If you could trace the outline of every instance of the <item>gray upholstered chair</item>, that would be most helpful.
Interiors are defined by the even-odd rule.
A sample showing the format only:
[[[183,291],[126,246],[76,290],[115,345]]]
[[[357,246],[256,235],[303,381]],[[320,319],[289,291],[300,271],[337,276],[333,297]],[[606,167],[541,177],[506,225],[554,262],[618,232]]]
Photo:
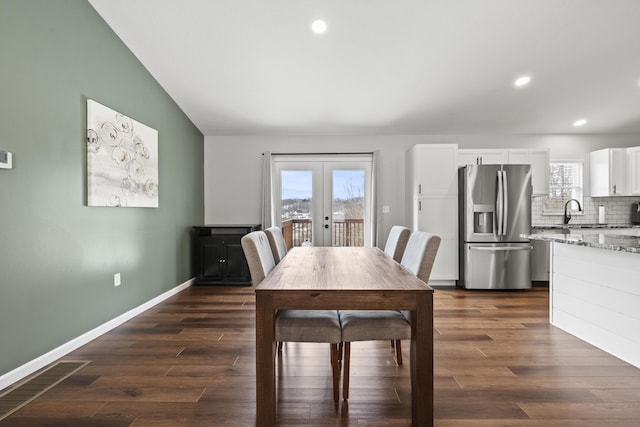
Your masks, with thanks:
[[[255,286],[259,285],[275,266],[275,262],[273,256],[268,240],[267,235],[261,231],[254,231],[242,237],[241,243],[249,268],[253,284]]]
[[[323,342],[330,343],[334,401],[339,401],[339,393],[340,367],[338,346],[341,342],[341,327],[337,310],[279,310],[276,316],[275,333],[275,341],[280,342]],[[261,231],[255,231],[242,237],[241,244],[246,257],[254,286],[259,285],[275,266],[272,250],[265,232]]]
[[[410,229],[406,227],[397,225],[392,227],[388,236],[385,246],[384,251],[388,256],[393,258],[397,262],[401,262],[406,246],[411,234]],[[391,340],[391,346],[397,350],[397,359],[401,365],[402,362],[401,347],[400,340]]]
[[[410,229],[402,226],[393,226],[390,231],[384,250],[384,251],[388,256],[392,257],[395,261],[400,262],[404,253],[407,243],[411,234]]]
[[[283,259],[287,252],[286,244],[281,230],[279,227],[274,226],[268,228],[264,230],[269,242],[271,248],[275,263],[277,264]]]
[[[411,338],[411,325],[407,315],[400,311],[390,310],[339,310],[344,351],[343,362],[343,399],[347,400],[349,396],[350,353],[351,341],[390,340],[395,344],[397,365],[402,365],[402,353],[400,340]],[[426,283],[428,282],[433,265],[441,240],[439,236],[424,232],[414,232],[408,240],[405,252],[401,260],[401,265]]]

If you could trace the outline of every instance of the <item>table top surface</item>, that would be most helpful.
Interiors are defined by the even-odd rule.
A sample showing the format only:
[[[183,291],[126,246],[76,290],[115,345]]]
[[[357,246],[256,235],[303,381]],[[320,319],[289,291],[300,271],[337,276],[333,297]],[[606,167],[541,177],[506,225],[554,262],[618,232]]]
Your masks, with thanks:
[[[378,248],[348,247],[297,247],[292,249],[256,288],[256,293],[303,290],[323,292],[354,291],[416,292],[433,293],[433,289],[407,270]]]

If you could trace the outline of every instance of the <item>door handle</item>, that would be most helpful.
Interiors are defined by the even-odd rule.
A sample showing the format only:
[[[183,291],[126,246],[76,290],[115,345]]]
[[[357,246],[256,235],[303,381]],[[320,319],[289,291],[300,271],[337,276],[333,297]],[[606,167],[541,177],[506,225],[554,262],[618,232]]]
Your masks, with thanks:
[[[472,250],[485,251],[493,252],[500,251],[520,251],[531,250],[534,248],[531,246],[527,246],[521,247],[523,246],[515,247],[496,247],[474,246],[470,246],[468,247]]]
[[[328,223],[327,225],[326,223],[324,226],[325,229],[328,229],[329,227]]]
[[[502,219],[503,224],[503,228],[502,235],[507,235],[508,229],[509,206],[508,193],[508,182],[506,170],[502,172],[503,180],[503,221]]]
[[[503,224],[503,216],[504,212],[503,210],[504,206],[503,201],[503,190],[502,175],[502,171],[498,170],[496,178],[496,197],[495,201],[496,223],[496,230],[495,234],[498,236],[502,236]]]

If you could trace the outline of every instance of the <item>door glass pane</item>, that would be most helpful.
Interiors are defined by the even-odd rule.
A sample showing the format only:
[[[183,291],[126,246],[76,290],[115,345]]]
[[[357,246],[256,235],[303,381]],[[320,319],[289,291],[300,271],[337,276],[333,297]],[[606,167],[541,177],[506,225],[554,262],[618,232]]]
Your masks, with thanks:
[[[333,221],[332,228],[332,241],[334,246],[364,246],[365,191],[365,170],[332,170],[332,217]]]
[[[305,242],[312,243],[312,214],[313,210],[312,183],[312,170],[283,170],[281,173],[281,203],[282,221],[281,226],[287,249],[297,246],[302,246]]]

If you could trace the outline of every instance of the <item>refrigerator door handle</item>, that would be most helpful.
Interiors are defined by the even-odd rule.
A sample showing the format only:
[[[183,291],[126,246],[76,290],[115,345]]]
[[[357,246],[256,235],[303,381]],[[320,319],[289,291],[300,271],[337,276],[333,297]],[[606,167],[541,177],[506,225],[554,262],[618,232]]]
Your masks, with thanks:
[[[498,237],[502,234],[502,185],[501,172],[500,169],[497,173],[496,198],[495,202],[496,222],[495,232]]]
[[[509,203],[508,198],[508,182],[507,175],[506,171],[502,171],[503,179],[503,230],[502,234],[507,236],[508,230]]]
[[[473,250],[482,251],[492,252],[501,251],[520,251],[531,250],[534,248],[531,246],[505,247],[496,247],[476,246],[469,246],[469,249]]]

